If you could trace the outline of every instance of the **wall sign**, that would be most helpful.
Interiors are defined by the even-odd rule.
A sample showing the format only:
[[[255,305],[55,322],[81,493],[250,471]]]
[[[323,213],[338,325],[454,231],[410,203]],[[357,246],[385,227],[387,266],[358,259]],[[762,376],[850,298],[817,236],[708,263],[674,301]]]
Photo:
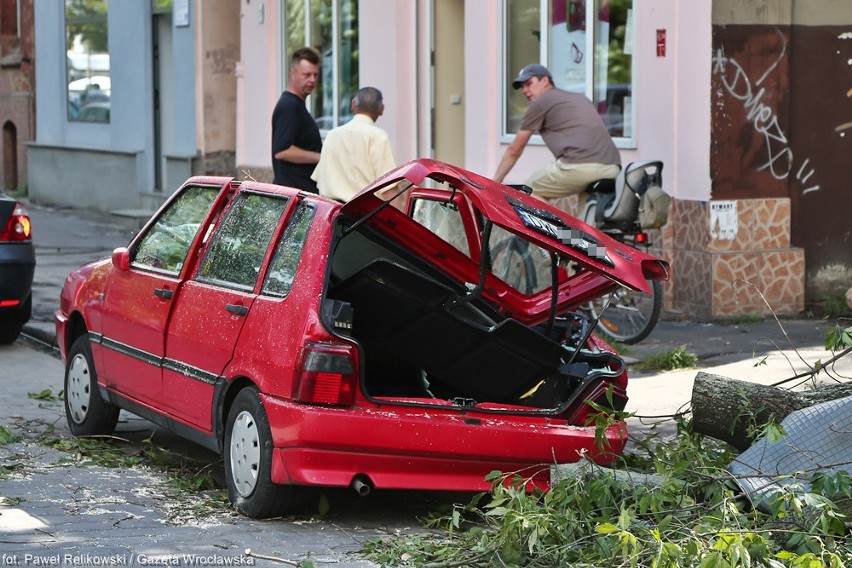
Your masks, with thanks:
[[[656,29],[656,53],[657,57],[666,57],[666,29]]]
[[[173,15],[174,27],[187,27],[190,25],[189,4],[189,0],[174,0],[173,5]]]
[[[738,231],[738,209],[736,200],[731,200],[727,201],[710,201],[710,235],[712,239],[727,240],[734,240]]]

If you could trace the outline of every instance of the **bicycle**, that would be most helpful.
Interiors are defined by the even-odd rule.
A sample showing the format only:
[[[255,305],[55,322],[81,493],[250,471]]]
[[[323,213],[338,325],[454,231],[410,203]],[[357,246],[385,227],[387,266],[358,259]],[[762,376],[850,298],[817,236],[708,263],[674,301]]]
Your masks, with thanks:
[[[662,189],[662,171],[663,165],[661,161],[648,161],[628,164],[617,179],[598,180],[587,189],[588,197],[581,216],[583,221],[616,239],[635,248],[642,247],[647,251],[650,246],[645,229],[662,227],[667,221],[669,197]],[[662,310],[663,287],[659,280],[648,280],[652,292],[648,294],[621,287],[608,296],[590,302],[584,308],[591,317],[599,321],[597,331],[613,340],[626,344],[634,344],[646,338],[656,326]]]

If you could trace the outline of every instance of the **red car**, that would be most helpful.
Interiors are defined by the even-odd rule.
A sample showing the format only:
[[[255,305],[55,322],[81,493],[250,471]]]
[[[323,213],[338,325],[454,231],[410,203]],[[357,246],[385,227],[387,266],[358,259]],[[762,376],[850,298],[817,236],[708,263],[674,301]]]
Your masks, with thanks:
[[[601,448],[588,421],[591,400],[624,408],[627,378],[622,360],[591,333],[590,321],[570,310],[620,285],[647,290],[647,278],[667,278],[665,262],[616,242],[574,218],[530,196],[467,171],[430,160],[415,160],[389,173],[345,204],[277,185],[195,176],[179,189],[126,248],[76,270],[67,278],[56,317],[57,337],[66,366],[65,386],[67,419],[73,435],[109,434],[123,408],[223,454],[229,495],[237,510],[256,518],[284,513],[300,485],[351,486],[363,494],[372,488],[486,491],[491,470],[526,472],[535,486],[548,486],[550,462],[576,462],[582,454],[606,463],[624,448],[626,429],[621,422],[608,428]]]

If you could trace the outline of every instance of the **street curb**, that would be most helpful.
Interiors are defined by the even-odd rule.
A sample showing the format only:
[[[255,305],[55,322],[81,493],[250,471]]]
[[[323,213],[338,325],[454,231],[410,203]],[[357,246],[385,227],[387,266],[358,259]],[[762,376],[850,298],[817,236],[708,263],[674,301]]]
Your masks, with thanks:
[[[47,324],[36,322],[31,322],[24,325],[22,330],[23,334],[34,340],[42,346],[46,348],[50,348],[58,354],[59,348],[56,339],[55,331],[49,328],[53,328]]]

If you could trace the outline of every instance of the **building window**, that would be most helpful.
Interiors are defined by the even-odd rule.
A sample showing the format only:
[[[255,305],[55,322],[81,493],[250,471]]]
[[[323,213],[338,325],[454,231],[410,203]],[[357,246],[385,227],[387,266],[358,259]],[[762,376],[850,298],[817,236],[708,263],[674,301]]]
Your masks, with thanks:
[[[307,101],[308,107],[321,130],[327,130],[346,122],[351,118],[350,102],[358,88],[359,47],[358,42],[358,0],[292,0],[284,2],[284,25],[286,41],[284,59],[289,64],[290,55],[299,47],[312,46],[320,52],[322,60],[319,83]],[[284,75],[285,89],[288,76]]]
[[[528,104],[522,92],[512,89],[511,82],[522,67],[530,63],[542,63],[550,69],[556,86],[566,90],[583,93],[593,101],[613,137],[617,139],[629,139],[633,137],[633,0],[504,0],[504,61],[505,85],[504,134],[516,134]]]
[[[18,37],[19,25],[19,8],[17,0],[0,0],[0,36]]]
[[[65,17],[67,65],[67,116],[69,121],[108,123],[110,114],[110,97],[111,93],[107,17],[107,0],[65,0]]]

